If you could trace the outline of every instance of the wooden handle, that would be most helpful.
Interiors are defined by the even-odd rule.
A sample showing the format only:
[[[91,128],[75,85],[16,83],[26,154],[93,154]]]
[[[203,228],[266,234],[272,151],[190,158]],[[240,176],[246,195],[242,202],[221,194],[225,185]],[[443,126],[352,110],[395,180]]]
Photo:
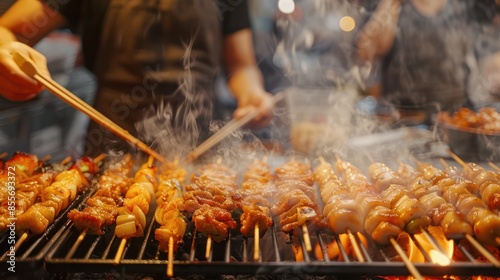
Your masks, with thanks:
[[[162,163],[168,163],[168,160],[135,137],[88,104],[50,78],[40,73],[32,61],[28,58],[18,52],[12,54],[14,60],[23,72],[35,79],[42,84],[53,94],[67,103],[74,108],[80,111],[102,126],[111,131],[115,134]]]

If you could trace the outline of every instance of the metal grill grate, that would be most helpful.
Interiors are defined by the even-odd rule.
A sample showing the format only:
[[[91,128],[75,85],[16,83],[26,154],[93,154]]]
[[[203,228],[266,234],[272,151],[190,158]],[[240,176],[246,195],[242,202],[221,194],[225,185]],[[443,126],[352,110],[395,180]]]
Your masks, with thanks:
[[[198,274],[203,275],[336,275],[363,276],[394,276],[411,275],[406,265],[401,261],[394,261],[389,249],[377,247],[370,239],[365,247],[361,242],[359,236],[355,238],[363,258],[363,262],[347,253],[348,248],[339,246],[341,261],[328,259],[327,244],[335,239],[340,244],[338,235],[324,232],[311,236],[313,246],[320,254],[321,260],[313,253],[306,253],[303,239],[298,237],[298,249],[302,251],[304,261],[295,261],[290,237],[272,227],[260,240],[261,256],[259,261],[253,261],[253,239],[241,237],[235,230],[227,240],[220,243],[214,243],[209,258],[205,258],[206,237],[199,233],[194,233],[194,226],[189,224],[184,243],[175,254],[174,271],[175,276]],[[158,244],[154,237],[154,231],[158,226],[153,220],[150,213],[148,219],[149,223],[144,237],[129,239],[121,259],[117,265],[114,260],[121,241],[115,237],[112,228],[102,236],[86,236],[81,243],[76,242],[81,234],[71,225],[64,229],[58,241],[48,253],[45,259],[47,271],[58,273],[87,272],[101,273],[121,271],[122,273],[165,274],[167,265],[167,255],[158,251]],[[454,250],[460,250],[465,260],[456,260],[445,267],[431,263],[427,253],[422,253],[426,258],[426,263],[414,263],[415,268],[423,275],[436,276],[450,275],[467,276],[479,275],[486,276],[497,276],[500,272],[497,254],[492,261],[479,261],[487,257],[472,249],[467,240],[462,240]]]
[[[90,195],[89,191],[77,196],[73,202],[67,207],[61,211],[44,233],[38,236],[28,236],[26,240],[20,244],[15,253],[15,266],[17,271],[38,269],[44,264],[44,258],[47,254],[50,248],[52,248],[56,242],[66,231],[71,226],[71,222],[66,217],[68,212],[79,205]],[[6,261],[10,258],[6,255],[10,253],[11,244],[9,244],[8,240],[10,232],[0,234],[0,252],[1,256],[0,271],[6,271],[11,265]],[[19,241],[20,236],[16,236],[17,243]]]

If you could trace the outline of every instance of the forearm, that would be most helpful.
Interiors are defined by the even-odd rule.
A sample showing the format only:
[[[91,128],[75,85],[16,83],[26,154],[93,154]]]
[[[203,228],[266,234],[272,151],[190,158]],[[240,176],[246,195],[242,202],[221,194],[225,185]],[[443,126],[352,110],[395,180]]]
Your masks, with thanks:
[[[15,36],[11,31],[4,27],[0,26],[0,45],[4,43],[15,41],[17,41],[16,37]]]
[[[262,74],[256,65],[254,66],[249,66],[243,67],[236,69],[231,73],[229,77],[228,82],[229,87],[233,93],[234,97],[238,100],[244,99],[246,95],[253,94],[265,93]]]
[[[401,4],[403,0],[381,0],[373,14],[362,30],[360,34],[357,47],[358,49],[358,54],[361,59],[371,61],[375,60],[377,57],[382,56],[388,52],[394,43],[401,9]]]
[[[19,41],[28,45],[33,46],[51,31],[64,25],[65,21],[64,17],[40,1],[36,0],[17,0],[0,18],[0,27],[3,31],[0,31],[1,38],[0,40]],[[2,36],[6,34],[5,38]]]

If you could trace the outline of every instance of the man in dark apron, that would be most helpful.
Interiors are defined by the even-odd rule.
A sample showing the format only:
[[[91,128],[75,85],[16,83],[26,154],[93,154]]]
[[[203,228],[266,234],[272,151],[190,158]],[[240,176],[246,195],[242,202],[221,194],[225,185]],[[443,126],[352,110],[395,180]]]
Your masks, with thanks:
[[[226,62],[229,78],[229,85],[239,103],[234,117],[239,118],[250,110],[260,110],[253,123],[257,127],[267,124],[271,116],[272,101],[270,95],[264,91],[260,74],[257,69],[251,45],[246,1],[210,0],[60,0],[26,1],[15,4],[4,20],[6,27],[28,44],[32,44],[50,29],[66,23],[82,32],[83,51],[86,64],[96,75],[99,86],[94,106],[111,120],[149,144],[162,148],[162,143],[175,139],[172,144],[163,146],[165,150],[182,142],[185,149],[191,149],[208,135],[208,124],[213,113],[214,83],[222,60]],[[129,145],[92,121],[89,128],[84,154],[95,155],[112,150],[129,150]],[[24,36],[22,28],[15,27],[29,22],[41,14],[45,17],[46,23],[36,28],[34,36]],[[24,76],[29,83],[36,84]],[[31,51],[23,46],[25,52]]]
[[[467,84],[470,67],[471,44],[467,24],[467,14],[465,1],[457,0],[438,0],[432,1],[414,0],[410,1],[394,0],[381,0],[377,8],[359,35],[358,48],[360,56],[364,59],[372,61],[377,58],[381,60],[381,87],[380,100],[382,105],[393,106],[403,112],[413,115],[421,112],[427,116],[426,122],[432,122],[433,115],[442,110],[455,110],[462,106],[468,105]]]

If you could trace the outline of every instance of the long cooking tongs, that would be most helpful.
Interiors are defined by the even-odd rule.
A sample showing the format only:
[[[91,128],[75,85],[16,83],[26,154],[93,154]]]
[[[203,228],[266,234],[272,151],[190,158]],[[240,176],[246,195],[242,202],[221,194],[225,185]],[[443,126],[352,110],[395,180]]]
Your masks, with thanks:
[[[53,94],[67,103],[74,108],[80,111],[105,128],[111,131],[118,136],[123,139],[134,145],[139,149],[151,156],[155,159],[163,163],[168,163],[167,159],[133,136],[126,130],[122,128],[98,111],[49,77],[39,71],[32,60],[19,52],[15,52],[12,54],[14,60],[22,71],[42,84]]]

